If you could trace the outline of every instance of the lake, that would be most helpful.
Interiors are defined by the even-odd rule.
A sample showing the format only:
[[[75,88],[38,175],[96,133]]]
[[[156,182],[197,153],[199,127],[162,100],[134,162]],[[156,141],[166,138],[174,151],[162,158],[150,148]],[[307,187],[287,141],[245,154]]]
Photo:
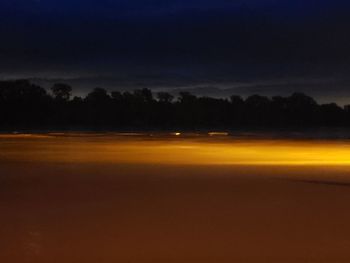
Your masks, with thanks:
[[[253,262],[350,262],[350,141],[344,136],[293,135],[213,132],[209,133],[87,133],[58,133],[0,134],[0,262],[131,262],[151,263],[162,262],[178,263]]]

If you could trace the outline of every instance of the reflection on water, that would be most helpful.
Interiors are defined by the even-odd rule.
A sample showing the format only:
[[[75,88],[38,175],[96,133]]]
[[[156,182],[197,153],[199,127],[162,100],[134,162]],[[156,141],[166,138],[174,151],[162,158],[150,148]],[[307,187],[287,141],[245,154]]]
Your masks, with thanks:
[[[350,142],[345,139],[304,139],[297,136],[293,139],[284,139],[280,136],[233,135],[217,132],[206,134],[176,132],[172,134],[97,133],[0,134],[0,263],[75,263],[79,262],[92,263],[134,262],[141,263],[227,263],[236,262],[257,263],[266,262],[307,263],[350,262],[350,212],[348,208],[350,201],[349,175],[350,169]]]
[[[108,133],[88,134],[72,133],[26,134],[0,134],[0,161],[9,161],[13,160],[22,161],[74,162],[107,163],[175,164],[184,165],[197,165],[201,164],[210,165],[350,165],[350,140],[310,139],[273,139],[269,138],[239,137],[228,136],[228,133],[212,132],[206,135],[200,134],[182,134],[178,132],[170,134]]]

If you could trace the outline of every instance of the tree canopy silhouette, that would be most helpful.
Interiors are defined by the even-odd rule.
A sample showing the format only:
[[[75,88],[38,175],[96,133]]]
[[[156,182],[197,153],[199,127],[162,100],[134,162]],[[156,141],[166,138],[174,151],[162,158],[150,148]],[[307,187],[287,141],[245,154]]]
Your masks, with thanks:
[[[276,96],[271,98],[255,94],[244,99],[237,95],[232,95],[229,99],[222,98],[198,97],[188,92],[182,92],[176,97],[166,92],[158,92],[155,96],[150,89],[140,89],[132,92],[108,91],[102,88],[96,88],[84,97],[72,97],[73,87],[63,83],[54,84],[50,93],[45,89],[26,80],[18,80],[14,81],[0,81],[0,129],[9,129],[31,128],[35,129],[96,128],[110,128],[159,129],[182,128],[190,129],[211,128],[262,127],[291,127],[350,126],[350,106],[341,107],[334,103],[320,105],[313,98],[302,93],[295,93],[288,97]]]
[[[66,84],[62,83],[55,83],[51,89],[54,96],[56,100],[67,101],[70,99],[72,90],[72,87]]]

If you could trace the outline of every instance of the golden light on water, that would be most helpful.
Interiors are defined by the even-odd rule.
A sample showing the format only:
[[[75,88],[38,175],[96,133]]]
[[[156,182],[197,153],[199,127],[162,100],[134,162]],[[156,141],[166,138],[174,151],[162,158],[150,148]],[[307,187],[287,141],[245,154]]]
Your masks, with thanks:
[[[0,262],[20,263],[25,262],[45,263],[54,261],[71,263],[82,262],[167,262],[176,263],[191,262],[212,263],[245,262],[249,263],[264,262],[349,262],[350,213],[348,206],[350,199],[350,140],[330,140],[252,139],[252,135],[240,136],[181,133],[181,137],[174,134],[102,133],[49,133],[45,134],[0,134],[0,233]]]
[[[209,132],[208,135],[211,136],[227,136],[230,134],[226,132]]]
[[[63,136],[41,135],[0,135],[0,142],[2,147],[0,158],[4,160],[13,159],[20,159],[24,161],[37,160],[64,162],[95,162],[118,163],[172,164],[187,165],[326,165],[350,165],[350,142],[346,140],[315,140],[251,139],[215,138],[211,136],[191,137],[179,138],[180,133],[175,133],[176,137],[166,136],[141,136],[107,135],[103,136],[87,135]]]

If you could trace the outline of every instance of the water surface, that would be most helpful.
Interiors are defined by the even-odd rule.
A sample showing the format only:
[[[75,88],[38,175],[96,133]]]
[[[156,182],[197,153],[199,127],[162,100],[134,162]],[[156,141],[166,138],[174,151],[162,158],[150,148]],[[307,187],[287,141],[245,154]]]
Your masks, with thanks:
[[[350,230],[350,142],[344,138],[305,138],[298,136],[288,139],[281,136],[246,136],[222,133],[200,134],[178,134],[96,133],[1,134],[0,142],[0,262],[176,262],[350,262]]]

